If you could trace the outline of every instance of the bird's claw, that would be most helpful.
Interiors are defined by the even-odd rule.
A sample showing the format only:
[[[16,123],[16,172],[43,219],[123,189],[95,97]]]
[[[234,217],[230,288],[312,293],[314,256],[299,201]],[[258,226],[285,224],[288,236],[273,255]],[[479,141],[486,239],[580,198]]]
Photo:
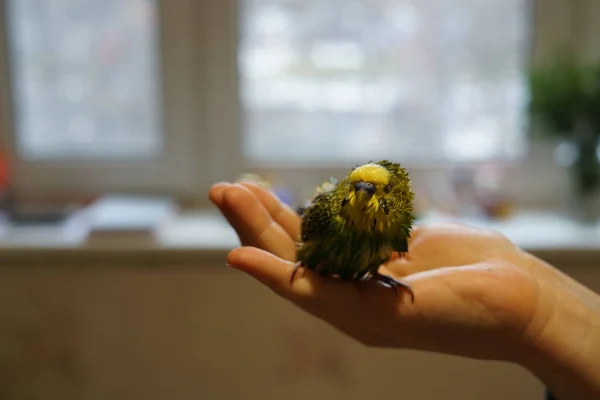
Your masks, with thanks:
[[[399,281],[389,276],[377,273],[372,276],[371,278],[380,283],[381,285],[394,290],[395,295],[397,295],[398,287],[406,290],[410,293],[411,297],[411,303],[414,303],[414,293],[412,289],[409,285]]]
[[[376,281],[383,286],[394,290],[394,294],[397,296],[398,291],[398,287],[408,291],[411,297],[411,303],[414,303],[414,293],[412,289],[409,285],[395,279],[389,276],[378,273],[374,273],[370,278]],[[303,262],[299,261],[294,265],[291,275],[290,283],[292,283],[299,268],[303,266]],[[369,280],[368,276],[363,276],[361,280]],[[305,268],[303,276],[306,272]]]
[[[292,283],[296,274],[297,273],[299,268],[303,266],[303,262],[299,261],[294,265],[292,272],[290,280],[290,283]],[[306,270],[305,268],[303,275],[303,277],[306,272]]]

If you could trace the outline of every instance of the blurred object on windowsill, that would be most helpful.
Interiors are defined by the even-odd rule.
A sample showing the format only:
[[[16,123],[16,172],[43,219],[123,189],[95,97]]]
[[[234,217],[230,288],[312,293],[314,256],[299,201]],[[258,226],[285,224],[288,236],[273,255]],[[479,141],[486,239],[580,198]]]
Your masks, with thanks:
[[[76,208],[74,204],[62,202],[57,202],[37,200],[25,200],[17,198],[11,188],[12,181],[6,148],[0,139],[0,209],[3,214],[3,224],[18,225],[37,225],[42,224],[46,225],[50,224],[59,225],[66,221],[73,213]]]
[[[450,186],[454,193],[454,198],[458,205],[458,216],[475,217],[481,213],[481,208],[477,196],[477,192],[476,178],[477,170],[473,168],[466,168],[457,167],[450,172]]]
[[[269,174],[266,178],[271,185],[271,189],[276,196],[285,204],[291,207],[295,206],[294,205],[294,197],[292,193],[281,180],[277,175],[273,174]]]
[[[2,247],[20,247],[51,248],[57,246],[79,246],[88,234],[89,226],[88,220],[84,209],[76,209],[65,216],[60,218],[35,218],[29,216],[16,222],[7,218],[4,231],[0,233]]]
[[[426,179],[412,182],[413,188],[416,194],[415,204],[418,208],[419,215],[428,214],[432,212],[440,213],[444,215],[458,216],[464,213],[459,195],[456,190],[455,175],[455,171],[446,170],[441,173],[432,175]]]
[[[74,204],[62,202],[24,200],[16,197],[11,187],[12,182],[7,153],[4,144],[0,140],[0,237],[9,241],[13,239],[23,242],[30,239],[35,240],[47,227],[57,232],[62,232],[63,228],[72,230],[69,220],[77,208]],[[67,232],[64,237],[71,237]],[[10,232],[11,237],[7,238]]]
[[[254,183],[263,187],[269,190],[271,190],[271,183],[267,180],[258,174],[254,173],[244,173],[235,181],[240,182],[245,182]]]
[[[413,190],[415,194],[413,209],[414,214],[417,219],[422,215],[426,213],[431,207],[431,201],[425,192],[420,189],[420,187],[415,187],[413,184]]]
[[[271,174],[266,177],[262,177],[261,175],[254,173],[245,173],[240,176],[237,180],[239,182],[250,182],[255,183],[271,191],[284,203],[289,206],[294,206],[294,200],[293,196],[291,192],[275,174]]]
[[[494,195],[482,200],[482,210],[485,217],[492,220],[504,220],[510,218],[516,210],[515,204],[511,201],[499,195],[497,196]]]
[[[79,207],[74,204],[37,202],[27,201],[15,201],[12,197],[8,196],[5,210],[8,218],[11,223],[15,225],[28,225],[51,224],[60,224],[67,220]]]
[[[108,195],[100,198],[89,206],[87,213],[89,220],[89,234],[86,245],[91,246],[107,245],[125,247],[132,243],[154,245],[158,243],[158,234],[170,223],[176,219],[179,213],[179,209],[174,200],[168,197],[127,196],[123,195]]]
[[[508,218],[514,211],[514,202],[504,194],[503,188],[505,172],[501,163],[490,162],[474,166],[461,166],[449,169],[439,174],[434,175],[420,182],[413,182],[413,186],[416,193],[415,204],[416,215],[424,215],[432,212],[453,217],[463,218],[489,219],[493,220]]]
[[[503,189],[506,173],[501,163],[497,162],[489,162],[483,164],[476,169],[474,176],[474,182],[476,193],[476,200],[479,206],[482,217],[494,220],[500,220],[510,217],[515,210],[515,203],[505,195]]]

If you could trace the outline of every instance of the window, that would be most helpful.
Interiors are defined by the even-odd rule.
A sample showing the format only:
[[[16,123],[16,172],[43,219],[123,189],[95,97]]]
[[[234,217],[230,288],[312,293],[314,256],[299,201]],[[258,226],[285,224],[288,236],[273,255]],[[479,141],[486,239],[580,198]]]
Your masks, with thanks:
[[[430,0],[379,0],[375,1],[341,0],[243,0],[241,12],[242,31],[239,48],[244,131],[243,152],[251,162],[285,164],[338,163],[343,165],[368,159],[389,157],[410,164],[446,162],[467,162],[521,157],[525,148],[526,97],[524,72],[529,56],[529,0],[482,1],[478,0],[455,0],[442,2]]]
[[[15,145],[19,156],[26,160],[111,159],[128,159],[153,158],[160,154],[162,144],[160,94],[158,15],[157,2],[140,0],[123,2],[119,0],[87,1],[74,0],[57,2],[33,0],[7,0],[8,40],[11,62],[15,128],[19,131]]]
[[[0,0],[2,27],[0,37],[0,93],[2,97],[2,127],[12,155],[16,184],[20,189],[50,191],[57,188],[78,192],[84,187],[93,193],[114,190],[155,190],[166,191],[183,190],[195,185],[192,152],[187,150],[192,144],[193,120],[196,116],[193,95],[195,79],[193,60],[193,10],[188,1],[178,0]]]
[[[363,160],[388,157],[410,165],[518,158],[525,151],[525,81],[523,72],[529,56],[529,1],[418,0],[205,0],[0,0],[0,53],[0,133],[9,142],[17,186],[25,192],[139,190],[175,192],[205,198],[205,191],[214,180],[233,179],[243,170],[287,169],[279,178],[293,180],[295,186],[323,178],[303,171],[305,166],[345,168]]]

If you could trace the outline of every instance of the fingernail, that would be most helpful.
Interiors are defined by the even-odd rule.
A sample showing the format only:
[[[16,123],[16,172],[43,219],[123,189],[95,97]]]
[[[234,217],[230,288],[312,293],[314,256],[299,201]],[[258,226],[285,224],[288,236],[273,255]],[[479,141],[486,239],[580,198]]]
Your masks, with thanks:
[[[226,262],[226,266],[230,268],[234,268],[234,269],[237,267],[231,264],[227,263]]]

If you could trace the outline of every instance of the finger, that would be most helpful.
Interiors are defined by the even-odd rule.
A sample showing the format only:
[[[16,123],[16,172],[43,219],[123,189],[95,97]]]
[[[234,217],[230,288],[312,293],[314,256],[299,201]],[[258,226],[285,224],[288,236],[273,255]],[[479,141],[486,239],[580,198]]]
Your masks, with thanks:
[[[278,295],[291,301],[308,311],[330,321],[347,314],[348,307],[357,307],[358,297],[354,285],[331,278],[323,277],[311,271],[298,271],[292,281],[292,274],[295,264],[256,248],[250,247],[241,247],[230,252],[227,260],[228,264],[237,269],[244,271],[272,290]]]
[[[218,182],[213,185],[210,189],[208,195],[209,193],[209,198],[213,204],[219,208],[221,208],[223,203],[223,195],[226,189],[232,186],[232,184],[228,182]]]
[[[225,191],[233,186],[233,184],[228,182],[221,182],[213,185],[209,191],[209,198],[214,205],[217,206],[223,215],[236,232],[241,242],[245,245],[253,243],[252,239],[239,224],[235,216],[230,211],[224,202],[224,195]]]
[[[251,191],[260,201],[267,210],[274,220],[277,223],[285,230],[292,239],[298,240],[300,233],[300,218],[296,212],[290,207],[280,201],[274,193],[254,183],[247,182],[249,183],[242,183],[242,185]]]
[[[221,182],[212,186],[209,192],[209,198],[220,210],[223,215],[236,232],[241,242],[245,245],[253,243],[253,240],[240,223],[236,217],[225,203],[224,198],[225,191],[234,186],[233,184],[226,182]]]
[[[283,297],[289,297],[291,275],[294,268],[294,263],[281,258],[257,248],[248,246],[235,249],[230,252],[227,258],[227,263],[232,267],[241,270],[245,272]]]
[[[244,186],[237,184],[233,184],[225,189],[222,194],[222,204],[221,209],[225,217],[235,230],[243,245],[258,247],[274,254],[286,260],[295,260],[296,254],[296,244],[282,227],[275,222],[267,210],[255,195]]]
[[[299,238],[300,232],[300,217],[292,208],[282,202],[271,192],[257,184],[248,182],[239,183],[252,192],[259,200],[267,210],[275,222],[279,224],[288,234],[293,239]],[[223,195],[226,189],[230,188],[233,184],[226,182],[220,182],[213,185],[209,191],[209,198],[217,207],[221,208],[223,204]]]

